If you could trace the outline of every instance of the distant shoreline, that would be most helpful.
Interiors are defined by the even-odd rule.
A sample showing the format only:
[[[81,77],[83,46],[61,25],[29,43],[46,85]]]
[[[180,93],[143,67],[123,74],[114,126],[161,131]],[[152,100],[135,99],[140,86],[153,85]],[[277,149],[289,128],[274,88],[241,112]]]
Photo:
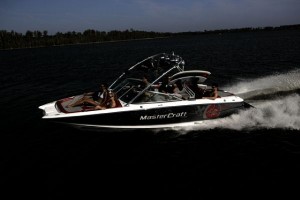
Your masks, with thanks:
[[[48,35],[47,31],[27,31],[25,35],[13,31],[9,32],[4,30],[0,30],[0,50],[12,50],[16,49],[39,48],[50,47],[63,46],[76,45],[99,44],[121,42],[131,41],[146,40],[161,39],[179,36],[201,35],[212,34],[242,33],[247,32],[262,32],[269,31],[292,30],[300,30],[300,23],[295,25],[287,25],[276,27],[260,27],[254,28],[248,27],[244,28],[228,29],[196,31],[192,32],[193,31],[173,33],[167,32],[163,33],[157,32],[137,31],[132,29],[124,31],[112,31],[108,32],[102,31],[98,31],[89,29],[84,31],[83,33],[79,32],[71,32],[63,33],[59,32],[54,35]]]
[[[93,42],[79,43],[67,44],[63,44],[47,46],[42,46],[26,47],[14,48],[4,49],[0,49],[0,51],[18,50],[19,49],[31,49],[40,48],[55,47],[70,46],[81,45],[98,44],[112,43],[123,42],[135,41],[148,40],[162,39],[171,38],[169,37],[157,37],[155,38],[149,38],[131,39],[123,40],[105,41]]]
[[[122,42],[135,41],[144,40],[148,40],[161,39],[170,38],[168,37],[157,37],[153,38],[146,38],[132,39],[120,40],[106,41],[90,42],[83,43],[69,44],[53,45],[54,46],[60,46],[75,45],[81,45],[96,44],[111,43]]]

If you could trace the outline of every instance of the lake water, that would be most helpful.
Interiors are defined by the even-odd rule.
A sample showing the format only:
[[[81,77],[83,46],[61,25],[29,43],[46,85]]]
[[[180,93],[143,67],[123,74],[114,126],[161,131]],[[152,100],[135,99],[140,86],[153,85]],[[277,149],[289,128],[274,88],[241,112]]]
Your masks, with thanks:
[[[214,35],[185,36],[160,39],[81,45],[26,49],[0,50],[1,98],[2,129],[1,134],[3,177],[4,190],[14,195],[23,194],[30,197],[39,193],[50,199],[93,196],[100,198],[119,196],[144,198],[150,195],[156,197],[161,194],[174,195],[181,193],[198,197],[221,194],[232,195],[292,193],[297,192],[300,164],[300,31],[276,31],[272,32],[235,33]],[[95,90],[101,81],[110,83],[126,69],[147,57],[162,52],[169,53],[173,51],[182,56],[186,63],[186,70],[193,69],[206,70],[211,72],[208,82],[218,82],[220,88],[236,93],[258,109],[245,111],[227,118],[208,121],[196,127],[180,131],[166,131],[96,132],[79,130],[47,123],[41,120],[42,114],[38,106],[61,98]]]

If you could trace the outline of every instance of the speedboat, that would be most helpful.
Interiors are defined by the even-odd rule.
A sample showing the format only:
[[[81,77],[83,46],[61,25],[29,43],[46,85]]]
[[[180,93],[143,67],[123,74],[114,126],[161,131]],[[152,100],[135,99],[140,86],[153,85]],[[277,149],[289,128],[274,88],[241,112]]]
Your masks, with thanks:
[[[191,88],[191,81],[196,79],[198,87],[204,91],[211,91],[211,86],[204,84],[211,72],[202,70],[184,70],[185,62],[179,55],[175,55],[172,51],[172,53],[162,53],[151,56],[137,63],[129,68],[113,81],[108,87],[109,91],[115,93],[118,98],[118,107],[101,110],[96,110],[94,106],[85,104],[73,107],[67,106],[82,97],[82,94],[65,98],[39,106],[39,109],[43,110],[43,115],[42,119],[49,121],[66,124],[81,128],[112,129],[144,129],[184,127],[186,126],[199,125],[201,121],[225,117],[251,106],[241,98],[232,93],[218,89],[218,98],[213,99],[196,98],[195,92]],[[181,83],[181,88],[180,93],[173,92],[169,93],[163,92],[158,89],[167,76],[170,80],[169,84]],[[148,85],[143,84],[142,76],[146,74],[151,80]]]

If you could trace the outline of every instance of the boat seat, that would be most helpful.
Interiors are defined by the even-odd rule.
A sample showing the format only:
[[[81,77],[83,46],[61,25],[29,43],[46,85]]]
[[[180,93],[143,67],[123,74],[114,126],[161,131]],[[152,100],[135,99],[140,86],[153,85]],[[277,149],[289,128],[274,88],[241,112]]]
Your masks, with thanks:
[[[90,111],[95,110],[95,106],[87,105],[82,105],[84,106],[80,106],[82,107],[82,111]]]

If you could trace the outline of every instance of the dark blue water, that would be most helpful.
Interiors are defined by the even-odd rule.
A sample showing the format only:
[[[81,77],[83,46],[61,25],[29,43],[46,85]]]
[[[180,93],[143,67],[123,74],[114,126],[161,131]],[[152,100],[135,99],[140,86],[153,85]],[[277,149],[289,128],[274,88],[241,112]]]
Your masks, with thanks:
[[[208,194],[212,196],[220,194],[232,195],[292,193],[297,191],[300,171],[300,31],[278,31],[277,32],[239,33],[178,37],[163,39],[109,43],[0,51],[1,126],[1,138],[3,175],[0,181],[5,185],[4,190],[14,195],[22,194],[32,196],[41,193],[49,199],[96,196],[98,198],[109,196],[139,197],[143,199],[151,195],[156,197],[160,194],[175,195],[182,193],[187,196],[194,195],[198,198]],[[41,119],[42,114],[38,106],[61,98],[78,94],[83,92],[95,90],[100,82],[109,83],[128,67],[145,58],[154,54],[173,51],[182,56],[186,62],[186,69],[209,70],[212,74],[208,82],[218,82],[220,87],[238,94],[258,108],[223,119],[207,122],[197,127],[179,131],[99,132],[84,131],[52,124],[48,124]]]

